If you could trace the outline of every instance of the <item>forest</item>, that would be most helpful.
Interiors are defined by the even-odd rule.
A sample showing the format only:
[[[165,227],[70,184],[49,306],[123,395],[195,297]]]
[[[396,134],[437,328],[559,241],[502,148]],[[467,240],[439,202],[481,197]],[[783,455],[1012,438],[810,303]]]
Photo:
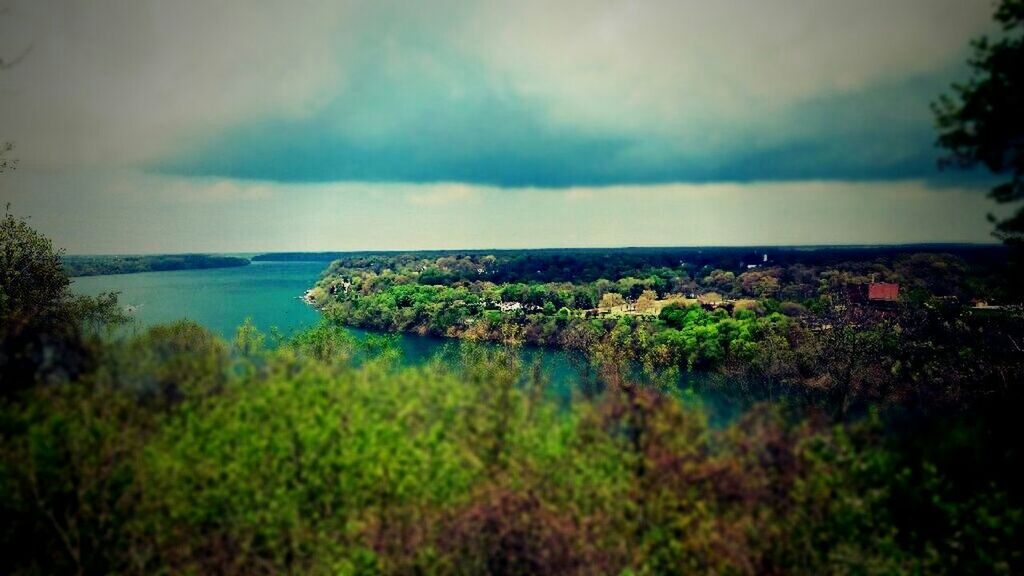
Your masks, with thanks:
[[[1005,312],[979,319],[926,298],[919,306],[856,317],[828,332],[801,328],[803,315],[761,296],[757,309],[707,311],[695,306],[667,305],[653,322],[632,316],[588,319],[614,325],[591,355],[601,388],[563,406],[546,393],[546,376],[513,353],[525,338],[503,338],[501,347],[463,341],[456,361],[403,367],[385,336],[356,341],[329,312],[318,326],[291,336],[263,335],[247,322],[229,342],[186,320],[124,335],[115,294],[92,298],[69,294],[67,276],[50,242],[10,214],[2,224],[0,398],[0,571],[7,573],[398,574],[963,574],[1014,574],[1024,568],[1019,542],[1024,523],[1016,432],[1021,364],[999,341],[1019,335],[1020,314]],[[698,358],[725,367],[753,347],[755,363],[790,365],[792,330],[816,337],[821,372],[801,402],[765,398],[748,388],[749,408],[726,424],[712,425],[702,407],[683,402],[669,384],[636,380],[627,365],[644,338],[696,337],[703,348],[726,344],[721,358],[698,351]],[[429,297],[427,313],[473,295],[473,287],[388,281],[387,269],[355,279],[343,263],[335,263],[320,288],[345,277],[358,292],[379,281],[378,300]],[[896,274],[906,285],[939,281],[916,271],[948,267],[958,259],[931,255],[842,271]],[[673,279],[654,274],[639,282],[660,297],[689,282],[724,289],[719,280],[679,273]],[[579,295],[589,307],[601,302],[594,285],[555,289],[543,284],[535,304],[546,318],[551,298]],[[603,287],[623,299],[633,297],[630,281]],[[949,286],[951,290],[977,290],[969,273]],[[838,270],[814,267],[814,288]],[[500,298],[504,288],[484,288],[479,301]],[[815,288],[804,300],[808,315],[822,295]],[[728,294],[744,295],[744,280],[734,279]],[[861,402],[864,411],[835,409]]]
[[[178,254],[173,255],[109,255],[86,256],[80,255],[66,255],[61,258],[66,273],[69,277],[181,270],[237,267],[249,265],[249,259],[240,257],[199,254]]]
[[[995,245],[948,244],[914,244],[890,246],[834,246],[696,247],[599,248],[563,248],[507,250],[439,250],[264,253],[254,256],[252,261],[315,261],[329,263],[342,260],[348,267],[369,269],[379,273],[386,268],[397,269],[413,266],[433,266],[446,282],[478,279],[479,263],[485,263],[492,282],[589,282],[604,278],[647,275],[652,269],[677,267],[684,263],[696,268],[721,269],[745,268],[747,264],[759,264],[767,253],[774,265],[801,264],[805,266],[819,266],[855,261],[869,262],[876,259],[892,259],[917,253],[947,254],[971,261],[980,267],[998,267],[1006,262],[1007,247]],[[465,259],[464,266],[456,264],[459,259]]]
[[[373,330],[410,332],[473,340],[557,347],[580,351],[596,362],[639,367],[649,380],[671,386],[682,371],[711,371],[740,378],[755,389],[786,388],[792,396],[833,396],[835,410],[848,411],[854,404],[899,402],[925,394],[952,404],[1010,384],[1000,367],[1015,357],[1022,337],[1019,302],[1012,301],[1013,286],[1005,267],[991,258],[1001,250],[989,248],[960,253],[886,250],[871,251],[819,250],[787,255],[783,264],[764,254],[755,263],[722,270],[732,257],[671,264],[662,252],[597,255],[575,262],[561,252],[544,255],[449,254],[438,257],[421,254],[353,256],[335,261],[306,297],[335,322]],[[519,276],[525,258],[552,279],[587,269],[609,275],[592,281],[532,281],[536,271]],[[901,297],[891,302],[869,302],[864,295],[868,285],[885,282],[899,286]],[[839,392],[821,384],[836,379],[839,372],[849,388]]]

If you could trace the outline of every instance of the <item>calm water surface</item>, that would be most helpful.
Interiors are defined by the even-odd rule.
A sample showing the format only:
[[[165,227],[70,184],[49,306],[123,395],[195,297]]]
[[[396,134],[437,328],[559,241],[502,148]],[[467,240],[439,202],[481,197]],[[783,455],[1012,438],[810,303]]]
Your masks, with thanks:
[[[234,336],[236,328],[249,317],[262,332],[274,327],[287,334],[315,324],[321,315],[301,300],[301,295],[317,281],[326,266],[324,262],[254,262],[245,267],[96,276],[73,278],[72,288],[75,292],[94,296],[104,292],[119,292],[119,301],[130,313],[134,320],[131,330],[140,330],[152,325],[186,319],[196,321],[228,339]],[[554,385],[566,394],[578,378],[579,364],[564,352],[532,348],[523,351],[524,362],[530,364],[537,360]],[[449,352],[459,342],[447,339],[396,333],[393,337],[402,353],[403,363],[409,365],[423,363],[443,352]],[[349,328],[357,338],[366,337],[367,331]]]
[[[138,327],[170,322],[184,318],[196,321],[227,338],[232,337],[237,327],[249,316],[262,331],[274,326],[286,333],[317,323],[320,314],[299,299],[305,290],[314,284],[325,267],[323,262],[255,262],[245,267],[158,272],[73,278],[72,290],[81,294],[96,295],[103,292],[120,292],[120,304],[129,307]]]
[[[94,296],[104,292],[120,292],[119,302],[129,309],[134,320],[133,331],[152,325],[190,318],[228,339],[234,336],[236,328],[249,317],[262,332],[274,327],[286,334],[314,325],[320,318],[320,314],[301,300],[301,295],[318,280],[326,265],[322,262],[254,262],[244,267],[200,270],[191,270],[83,277],[73,278],[72,291]],[[559,397],[567,399],[580,388],[580,383],[591,380],[588,366],[574,353],[557,350],[525,347],[522,351],[524,364],[528,366],[538,363],[551,385],[550,389]],[[455,340],[396,333],[395,341],[402,354],[402,364],[413,365],[423,363],[459,345]],[[713,410],[712,419],[728,418],[735,408],[723,405]],[[705,393],[691,399],[705,403],[722,404]],[[357,338],[366,337],[367,331],[349,328]],[[691,374],[685,377],[691,383],[703,376]]]

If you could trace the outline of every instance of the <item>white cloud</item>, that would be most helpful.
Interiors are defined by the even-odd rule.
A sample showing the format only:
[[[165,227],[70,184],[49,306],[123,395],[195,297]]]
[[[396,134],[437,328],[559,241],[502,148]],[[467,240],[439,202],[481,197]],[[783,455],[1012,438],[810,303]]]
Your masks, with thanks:
[[[630,127],[677,132],[681,126],[707,125],[707,119],[727,118],[744,121],[771,113],[786,105],[819,95],[863,89],[874,83],[892,81],[961,62],[970,38],[990,27],[991,5],[961,0],[775,0],[771,1],[727,0],[633,1],[611,2],[525,0],[519,2],[487,3],[467,25],[468,44],[479,50],[494,69],[509,75],[517,88],[550,101],[555,116],[595,126]],[[716,136],[706,132],[686,136],[706,141]]]
[[[229,126],[275,118],[325,118],[326,128],[385,139],[400,138],[420,115],[437,111],[436,103],[416,92],[406,74],[418,69],[455,101],[475,88],[459,83],[486,82],[486,95],[512,102],[525,99],[555,126],[570,126],[576,133],[661,135],[651,146],[677,145],[680,150],[712,150],[754,125],[760,138],[800,136],[799,118],[778,113],[806,100],[942,69],[962,61],[968,39],[989,27],[990,4],[960,0],[587,1],[431,2],[188,0],[16,0],[0,18],[0,54],[33,48],[21,65],[0,74],[0,141],[15,140],[22,168],[0,181],[0,197],[72,251],[313,250],[499,246],[715,244],[988,240],[990,202],[973,189],[930,190],[922,182],[805,182],[505,190],[461,184],[284,184],[140,174],[138,167],[183,146],[196,145]],[[381,108],[332,111],[367,69],[386,76]],[[466,132],[493,139],[486,126],[470,123]],[[911,113],[893,106],[894,118]]]
[[[32,52],[16,67],[0,75],[2,137],[17,141],[23,163],[33,166],[129,166],[162,155],[181,138],[267,115],[301,116],[316,108],[339,87],[345,65],[346,36],[335,34],[345,21],[349,2],[307,2],[304,8],[291,3],[185,0],[170,2],[151,0],[19,0],[0,19],[0,49],[12,50],[19,46],[32,46]]]
[[[0,138],[16,140],[25,166],[135,166],[236,123],[270,117],[307,118],[351,88],[359,65],[388,67],[389,60],[423,57],[417,65],[428,66],[437,55],[483,68],[489,81],[509,99],[528,97],[542,105],[552,120],[587,130],[628,130],[667,133],[680,144],[711,146],[726,136],[717,128],[761,120],[796,101],[930,71],[961,61],[968,39],[988,26],[990,5],[960,0],[781,0],[558,2],[530,0],[489,3],[440,1],[427,3],[311,0],[306,2],[108,0],[16,0],[0,21],[0,49],[8,53],[30,44],[33,52],[20,66],[0,76]],[[349,131],[380,120],[341,116]],[[400,121],[404,108],[384,111]]]

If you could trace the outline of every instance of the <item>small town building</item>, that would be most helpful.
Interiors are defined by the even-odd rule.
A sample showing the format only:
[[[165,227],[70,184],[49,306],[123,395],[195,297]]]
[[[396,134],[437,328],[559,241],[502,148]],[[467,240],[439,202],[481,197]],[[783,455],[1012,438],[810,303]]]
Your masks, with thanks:
[[[894,302],[898,301],[899,293],[899,285],[895,283],[877,283],[873,282],[868,285],[867,294],[868,301],[873,302]]]

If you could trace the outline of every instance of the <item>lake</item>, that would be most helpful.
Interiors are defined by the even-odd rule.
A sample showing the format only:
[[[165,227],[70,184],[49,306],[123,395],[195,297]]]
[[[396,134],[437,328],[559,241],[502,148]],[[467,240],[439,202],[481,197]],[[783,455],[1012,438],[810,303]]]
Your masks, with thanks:
[[[121,305],[130,308],[134,321],[131,330],[140,330],[151,325],[189,319],[201,324],[227,339],[231,339],[237,327],[250,317],[259,329],[265,332],[274,326],[286,335],[319,322],[320,314],[301,299],[302,294],[315,283],[328,264],[324,262],[257,262],[246,267],[155,272],[72,278],[71,290],[77,293],[94,296],[104,292],[118,292]],[[550,382],[550,390],[561,399],[568,400],[582,381],[591,381],[581,376],[590,369],[576,353],[559,350],[524,347],[521,352],[524,365],[529,366],[537,362]],[[421,364],[458,345],[457,340],[397,333],[394,337],[404,365]],[[712,420],[726,420],[736,413],[739,406],[705,390],[690,399],[709,405]],[[705,374],[686,374],[682,388],[706,388],[700,384],[709,376]],[[348,328],[357,339],[364,338],[369,332],[356,328]]]
[[[273,326],[286,333],[317,323],[320,314],[301,300],[302,293],[315,283],[326,266],[321,262],[255,262],[245,267],[173,271],[82,277],[72,279],[72,290],[80,294],[96,295],[102,292],[120,292],[119,303],[133,309],[132,315],[138,327],[170,322],[184,318],[196,321],[226,338],[232,338],[237,327],[249,317],[264,332]]]
[[[184,319],[196,321],[227,339],[232,339],[237,327],[250,317],[259,329],[265,332],[274,326],[286,335],[313,325],[321,318],[319,312],[302,301],[301,295],[316,282],[328,264],[323,262],[257,262],[245,267],[174,271],[82,277],[74,278],[71,287],[74,292],[94,296],[104,292],[118,292],[121,305],[130,309],[134,321],[131,330],[141,330],[148,326]],[[580,363],[564,351],[527,348],[522,351],[524,364],[530,365],[537,360],[560,396],[568,396],[578,380]],[[397,333],[394,337],[405,365],[422,363],[459,344],[456,340]],[[348,329],[359,340],[369,333],[356,328]]]

